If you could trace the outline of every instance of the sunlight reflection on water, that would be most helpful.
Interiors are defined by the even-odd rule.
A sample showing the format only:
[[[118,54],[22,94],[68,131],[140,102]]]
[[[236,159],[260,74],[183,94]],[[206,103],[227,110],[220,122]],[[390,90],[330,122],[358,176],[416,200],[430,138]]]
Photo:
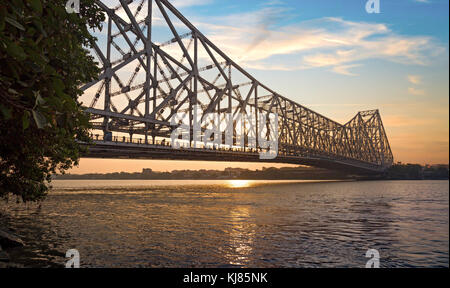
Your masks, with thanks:
[[[237,188],[250,187],[252,183],[252,181],[250,180],[228,180],[228,186],[233,188]]]

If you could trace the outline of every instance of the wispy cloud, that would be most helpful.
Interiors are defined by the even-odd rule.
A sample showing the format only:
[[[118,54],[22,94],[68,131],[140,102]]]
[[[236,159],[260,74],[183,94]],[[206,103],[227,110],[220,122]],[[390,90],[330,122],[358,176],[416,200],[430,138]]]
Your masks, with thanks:
[[[214,1],[212,0],[170,0],[168,1],[176,7],[179,8],[193,6],[198,6],[210,4]]]
[[[421,76],[417,75],[408,75],[407,77],[409,82],[416,85],[421,84],[422,81]]]
[[[362,65],[363,60],[374,59],[380,59],[405,64],[425,65],[429,63],[430,57],[441,53],[446,50],[435,42],[433,38],[426,36],[417,36],[403,35],[393,32],[386,24],[348,21],[341,18],[320,18],[282,26],[276,24],[277,20],[292,16],[292,11],[277,5],[250,12],[229,15],[203,21],[199,18],[194,22],[214,43],[244,66],[253,68],[261,67],[265,69],[286,70],[293,70],[324,67],[333,72],[351,76],[356,75],[347,69]],[[285,55],[295,56],[284,63],[278,59]],[[276,56],[278,63],[272,61]],[[271,22],[264,19],[276,19]]]
[[[196,6],[210,4],[215,0],[169,0],[169,2],[173,5],[178,8],[192,6]],[[102,0],[102,4],[103,3],[109,7],[115,7],[120,5],[120,1],[118,0]],[[140,2],[141,1],[136,1],[129,4],[130,7],[134,5],[140,5],[136,2]],[[145,8],[146,5],[142,6]]]
[[[414,87],[409,87],[408,89],[408,93],[416,96],[421,96],[425,95],[425,91],[420,89],[412,88]]]
[[[358,64],[355,64],[351,65],[344,65],[336,66],[332,68],[332,71],[339,74],[350,76],[357,76],[357,74],[350,72],[349,69],[351,68],[361,66]]]
[[[335,73],[350,76],[358,76],[354,68],[364,65],[364,61],[371,59],[379,59],[409,65],[427,65],[435,55],[441,55],[445,48],[429,36],[420,36],[402,35],[391,30],[387,24],[351,21],[335,17],[328,17],[302,21],[294,23],[285,20],[299,16],[280,0],[272,0],[261,3],[258,10],[221,16],[207,17],[198,15],[189,17],[198,28],[219,47],[234,60],[246,68],[281,70],[289,71],[316,68],[323,68]],[[178,8],[210,4],[214,0],[170,0]],[[154,8],[153,26],[166,26],[161,16]],[[185,26],[174,19],[173,24],[177,27]],[[412,83],[416,85],[421,81],[416,79],[408,79]],[[144,4],[142,15],[146,13]]]
[[[410,83],[415,85],[419,85],[422,84],[422,77],[418,75],[408,75],[407,78]],[[409,87],[408,89],[408,93],[415,96],[422,96],[426,94],[426,91],[421,89],[418,89],[413,87]]]

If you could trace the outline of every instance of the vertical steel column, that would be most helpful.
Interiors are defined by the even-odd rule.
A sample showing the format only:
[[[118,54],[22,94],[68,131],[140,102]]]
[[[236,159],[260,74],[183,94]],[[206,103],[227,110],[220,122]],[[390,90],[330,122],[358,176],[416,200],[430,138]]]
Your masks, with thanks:
[[[198,82],[199,71],[198,70],[198,42],[197,33],[194,31],[192,31],[192,36],[194,40],[194,56],[193,79],[194,83],[193,88],[194,91],[192,93],[192,86],[190,92],[191,94],[189,98],[189,110],[190,132],[190,142],[189,144],[191,148],[193,146],[192,145],[193,140],[196,145],[197,135],[194,135],[194,129],[195,125],[194,121],[196,121],[199,119],[194,119],[193,110],[195,106],[197,104]],[[198,115],[196,115],[196,118],[198,118]],[[194,144],[194,148],[198,148],[195,146]]]
[[[157,67],[158,55],[156,51],[155,50],[154,57],[154,72],[153,76],[154,82],[152,86],[153,86],[153,108],[152,113],[154,113],[153,119],[156,119],[156,114],[157,102],[156,104],[157,92],[158,83],[157,76]],[[152,131],[152,142],[154,146],[156,142],[155,139],[155,124],[152,124],[151,127],[153,128]],[[150,67],[147,68],[150,69]]]
[[[105,73],[107,73],[112,70],[111,69],[111,47],[112,37],[111,39],[112,22],[110,14],[108,12],[108,19],[107,52],[106,62],[108,62],[104,64],[105,68]],[[105,111],[110,112],[110,91],[111,75],[108,75],[105,79],[105,90],[104,109]],[[109,117],[105,117],[104,120],[104,139],[106,135],[106,132],[109,132]]]
[[[228,68],[228,88],[229,92],[228,99],[228,113],[232,113],[232,96],[233,90],[231,78],[232,69],[232,65],[230,64]]]
[[[384,128],[382,123],[380,113],[379,115],[379,110],[376,110],[377,123],[379,131],[380,142],[381,154],[381,166],[384,167],[385,165],[385,142],[384,136],[386,134],[382,132],[384,132]]]
[[[147,67],[146,71],[145,98],[145,113],[144,118],[148,118],[149,113],[150,99],[150,88],[151,68],[152,46],[151,38],[152,30],[152,6],[153,0],[148,0],[148,13],[145,22],[147,26],[147,40],[145,44],[146,52]],[[145,124],[145,144],[148,144],[148,135],[149,125],[147,121]]]
[[[256,122],[255,126],[256,132],[256,149],[258,152],[259,148],[259,138],[260,134],[259,131],[259,127],[258,108],[258,88],[258,84],[254,82],[252,85],[255,85],[255,103],[254,101],[255,107],[255,116]]]

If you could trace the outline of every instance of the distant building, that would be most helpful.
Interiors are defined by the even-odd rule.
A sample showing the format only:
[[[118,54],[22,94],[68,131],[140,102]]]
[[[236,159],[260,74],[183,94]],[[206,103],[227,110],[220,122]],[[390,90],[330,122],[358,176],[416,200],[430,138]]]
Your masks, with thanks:
[[[229,168],[225,168],[224,171],[225,172],[227,176],[232,177],[239,177],[241,174],[249,171],[248,169],[238,168],[233,168],[227,167]]]
[[[142,174],[145,175],[151,175],[153,173],[152,169],[148,168],[144,168],[143,170],[142,168]]]
[[[436,165],[431,165],[432,168],[438,169],[440,168],[445,169],[449,169],[449,164],[434,164]]]

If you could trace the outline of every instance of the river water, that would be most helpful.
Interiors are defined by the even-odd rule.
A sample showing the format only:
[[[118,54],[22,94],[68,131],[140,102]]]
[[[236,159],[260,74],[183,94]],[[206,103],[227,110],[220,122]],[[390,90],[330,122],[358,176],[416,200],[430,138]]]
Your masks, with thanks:
[[[47,267],[64,265],[66,249],[79,250],[81,267],[364,267],[368,260],[365,256],[367,249],[378,249],[381,267],[449,267],[449,181],[363,181],[359,182],[305,181],[264,181],[214,180],[210,181],[158,180],[75,180],[53,181],[54,187],[40,207],[35,204],[0,203],[2,221],[28,244],[25,248],[12,250],[11,255],[14,261],[28,266]]]

